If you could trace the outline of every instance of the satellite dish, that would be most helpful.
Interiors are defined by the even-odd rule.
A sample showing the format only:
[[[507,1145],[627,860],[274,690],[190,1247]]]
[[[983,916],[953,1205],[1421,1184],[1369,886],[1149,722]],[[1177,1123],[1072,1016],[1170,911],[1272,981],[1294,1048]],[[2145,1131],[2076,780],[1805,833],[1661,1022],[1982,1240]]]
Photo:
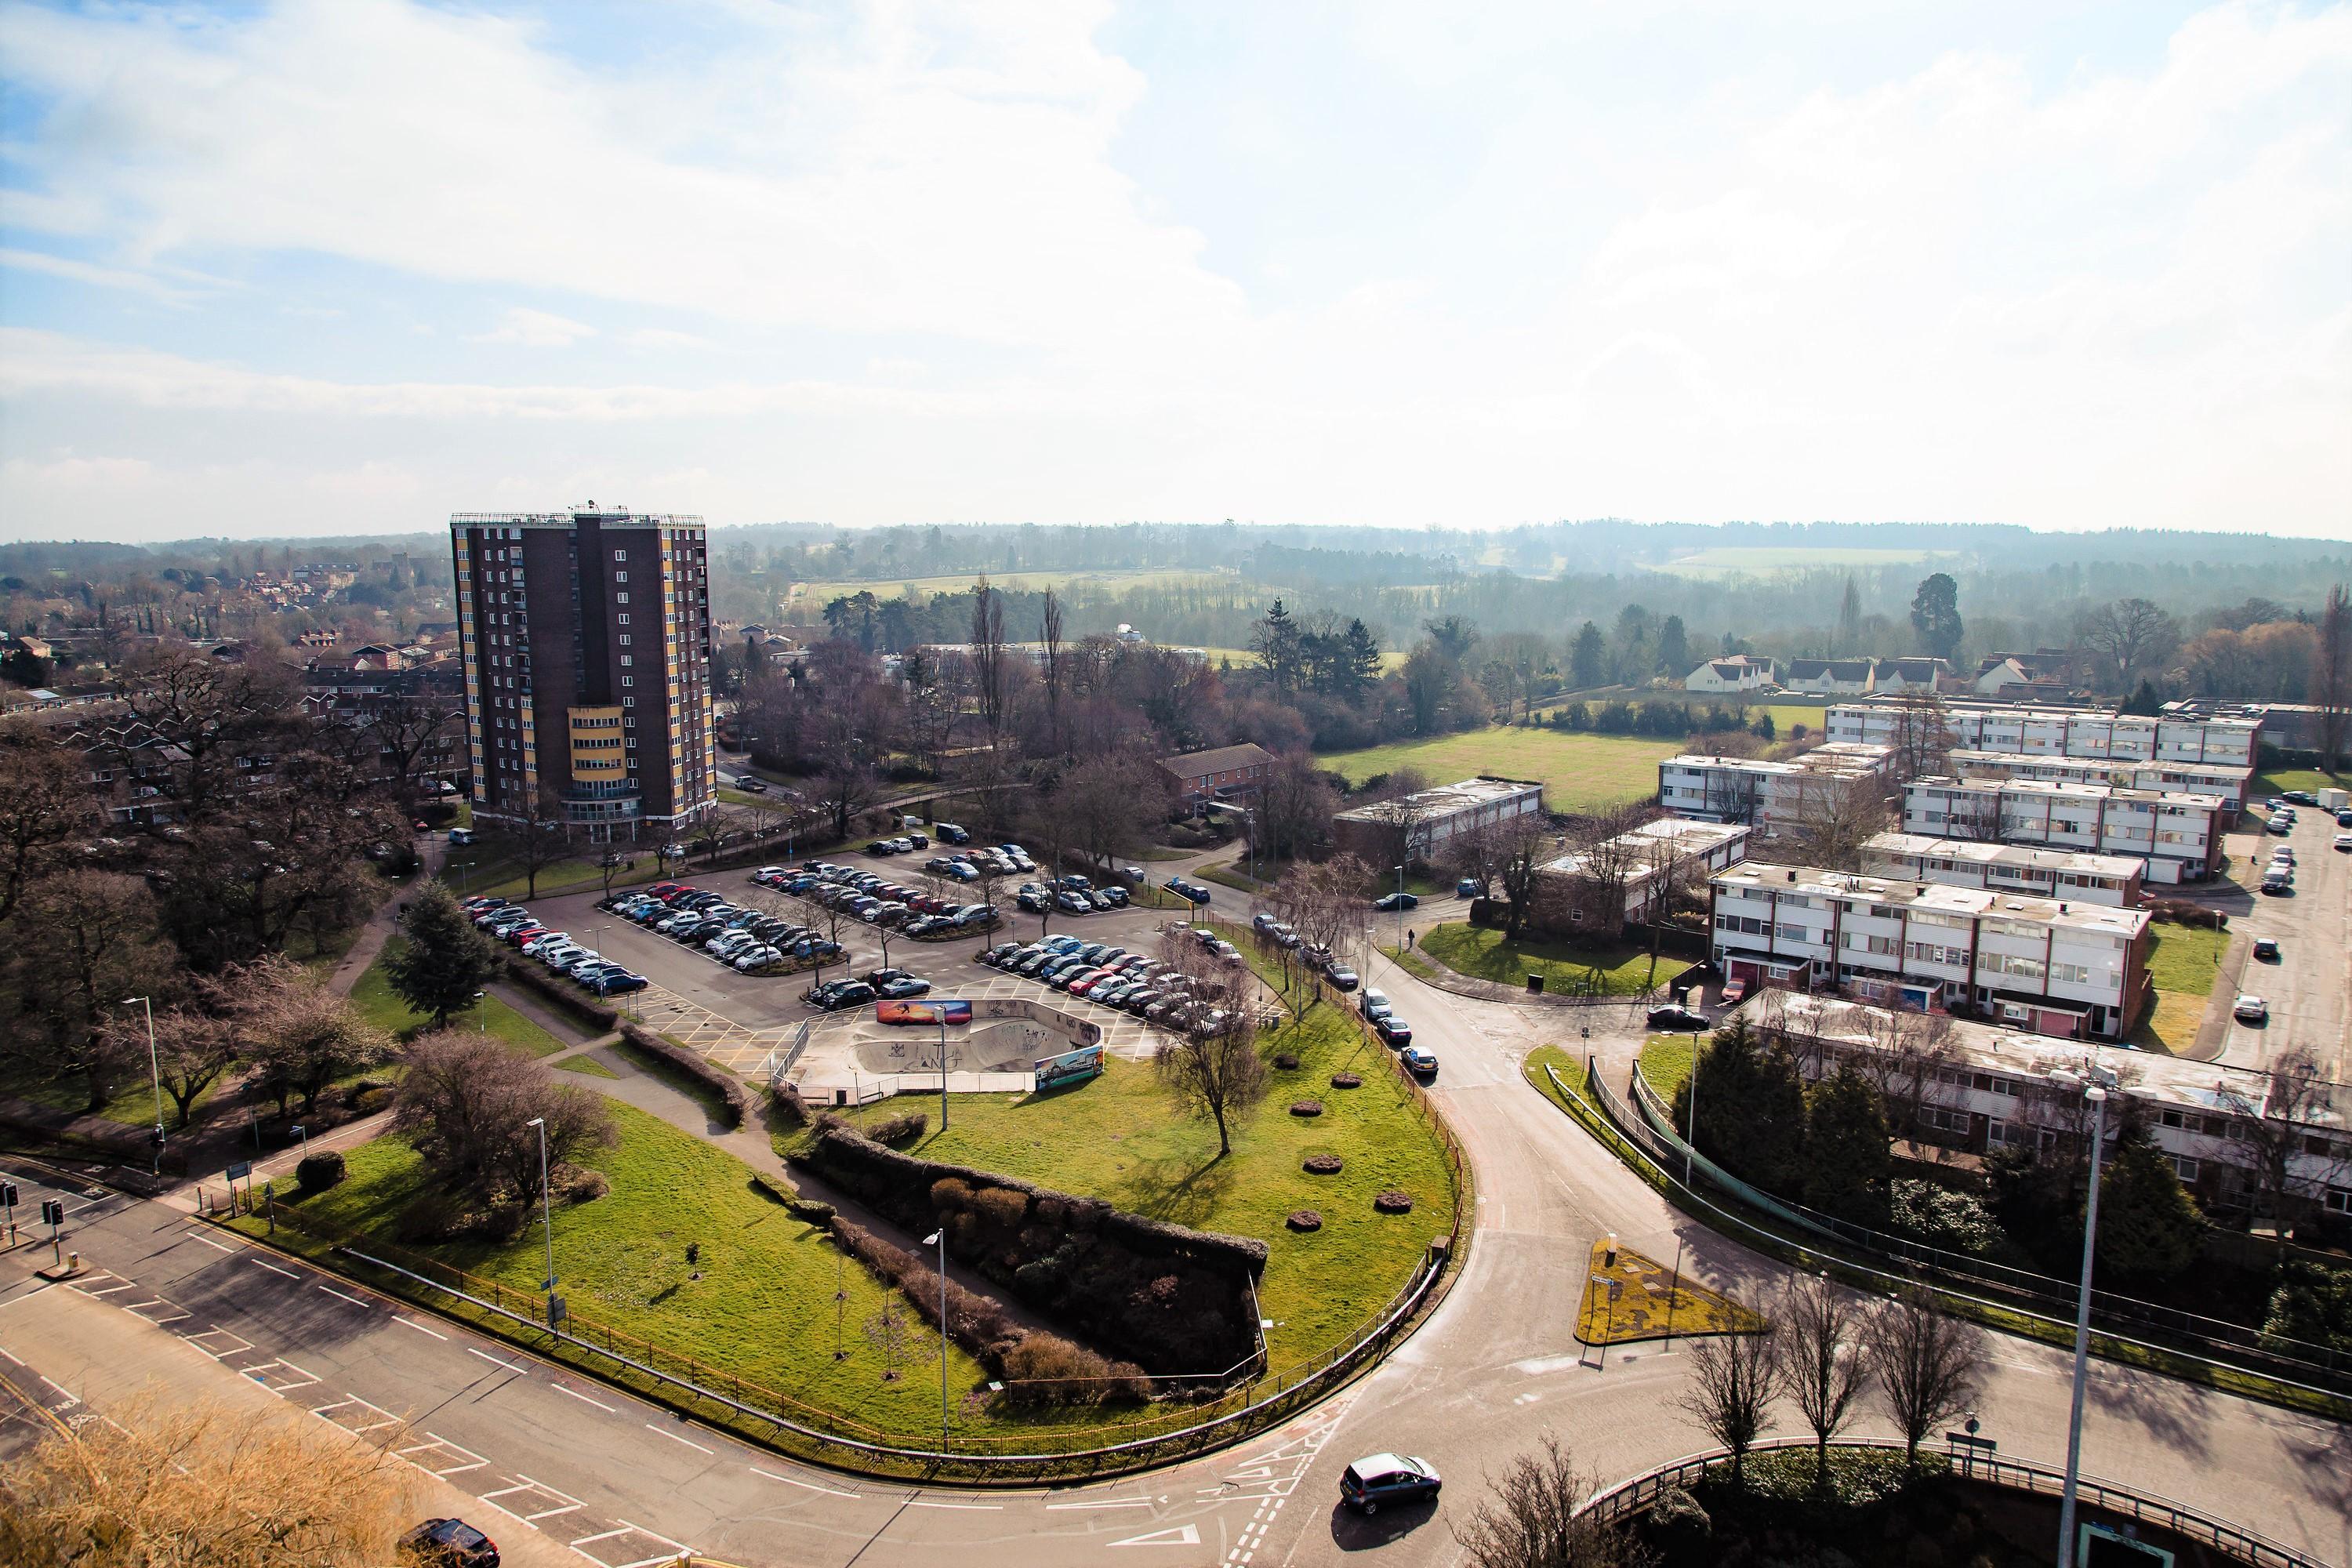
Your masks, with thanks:
[[[1123,636],[1129,633],[1132,629],[1130,625],[1127,623],[1120,623],[1117,629],[1118,633]]]

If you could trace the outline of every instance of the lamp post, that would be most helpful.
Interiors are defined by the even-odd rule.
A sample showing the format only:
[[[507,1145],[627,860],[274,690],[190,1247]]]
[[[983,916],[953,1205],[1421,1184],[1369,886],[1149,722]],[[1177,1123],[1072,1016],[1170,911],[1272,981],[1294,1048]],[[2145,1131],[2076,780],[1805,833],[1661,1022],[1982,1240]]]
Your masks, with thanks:
[[[460,897],[462,901],[467,895],[467,879],[466,874],[476,864],[472,862],[455,863],[452,868],[458,872],[460,883]]]
[[[1397,917],[1398,931],[1397,950],[1402,952],[1404,947],[1403,932],[1404,927],[1405,865],[1401,864],[1394,868],[1398,877]]]
[[[939,1004],[940,1043],[941,1055],[940,1068],[940,1129],[943,1134],[949,1122],[948,1081],[948,1037],[946,1010],[944,1004]]]
[[[2089,1182],[2074,1342],[2072,1396],[2066,1461],[2062,1500],[2057,1568],[2074,1568],[2075,1522],[2090,1300],[2094,1268],[2105,1089],[2095,1083],[2084,1090],[2093,1110]]]
[[[552,1255],[551,1223],[551,1202],[550,1197],[545,1123],[543,1117],[531,1119],[527,1124],[538,1129],[541,1173],[542,1212],[545,1235],[547,1274],[544,1289],[551,1295],[557,1282]]]
[[[1694,1030],[1693,1042],[1694,1059],[1687,1081],[1689,1089],[1689,1110],[1685,1143],[1685,1189],[1693,1186],[1693,1155],[1696,1139],[1696,1114],[1698,1076],[1698,1034]]]
[[[299,1140],[299,1157],[307,1157],[307,1130],[305,1124],[294,1124],[290,1130]]]
[[[948,1438],[949,1409],[947,1286],[945,1250],[945,1227],[943,1223],[941,1227],[922,1241],[924,1245],[937,1244],[939,1248],[940,1296],[939,1329],[940,1343],[941,1391],[940,1401],[941,1423],[941,1452],[946,1452]]]
[[[122,1005],[127,1005],[135,1001],[143,1006],[151,1057],[151,1086],[153,1097],[155,1120],[152,1141],[153,1159],[151,1173],[160,1175],[160,1158],[165,1141],[160,1085],[160,1067],[152,1020],[152,998],[144,995],[123,998]]]

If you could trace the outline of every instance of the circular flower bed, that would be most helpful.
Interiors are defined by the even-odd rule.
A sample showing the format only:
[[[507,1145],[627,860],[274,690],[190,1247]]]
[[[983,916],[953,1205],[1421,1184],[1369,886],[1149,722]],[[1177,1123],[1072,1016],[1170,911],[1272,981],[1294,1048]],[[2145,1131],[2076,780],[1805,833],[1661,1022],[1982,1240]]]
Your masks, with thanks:
[[[1290,1229],[1301,1232],[1312,1232],[1320,1228],[1323,1222],[1320,1214],[1312,1210],[1295,1211],[1288,1215],[1286,1223]]]
[[[1335,1089],[1348,1089],[1360,1087],[1362,1080],[1359,1075],[1348,1072],[1342,1072],[1331,1076],[1330,1082]]]
[[[1318,1100],[1302,1100],[1293,1103],[1289,1108],[1289,1113],[1295,1117],[1310,1118],[1320,1116],[1324,1108]]]
[[[1328,1154],[1311,1155],[1304,1161],[1303,1167],[1307,1173],[1320,1174],[1337,1173],[1342,1170],[1344,1163],[1339,1156]]]
[[[1284,1052],[1276,1055],[1274,1060],[1275,1068],[1283,1070],[1295,1070],[1300,1067],[1300,1058],[1297,1053]]]
[[[1385,1214],[1403,1214],[1411,1211],[1413,1201],[1411,1195],[1401,1190],[1390,1189],[1380,1193],[1374,1199],[1374,1205],[1377,1211]]]

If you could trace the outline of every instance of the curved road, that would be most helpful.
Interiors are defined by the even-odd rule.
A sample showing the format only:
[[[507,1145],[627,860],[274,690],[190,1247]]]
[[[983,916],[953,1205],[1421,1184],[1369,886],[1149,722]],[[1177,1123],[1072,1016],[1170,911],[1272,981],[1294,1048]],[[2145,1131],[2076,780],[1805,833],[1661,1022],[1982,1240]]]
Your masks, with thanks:
[[[436,1444],[415,1458],[492,1501],[480,1510],[511,1536],[525,1527],[490,1513],[551,1510],[528,1527],[577,1560],[625,1568],[684,1544],[742,1564],[1019,1564],[1024,1568],[1134,1561],[1145,1564],[1457,1563],[1463,1555],[1447,1524],[1474,1503],[1483,1479],[1552,1430],[1605,1480],[1706,1446],[1673,1404],[1685,1381],[1685,1357],[1650,1345],[1612,1352],[1601,1370],[1569,1333],[1589,1245],[1602,1232],[1663,1259],[1682,1241],[1690,1275],[1751,1302],[1767,1302],[1786,1271],[1681,1217],[1519,1077],[1526,1049],[1567,1034],[1585,1014],[1466,1000],[1431,989],[1383,961],[1374,975],[1444,1064],[1436,1092],[1475,1161],[1481,1194],[1466,1268],[1436,1314],[1377,1371],[1286,1428],[1216,1457],[1097,1487],[1003,1494],[877,1484],[786,1461],[655,1411],[622,1394],[268,1256],[226,1248],[164,1205],[109,1198],[77,1216],[79,1246],[105,1270],[78,1310],[126,1310],[157,1323],[156,1342],[206,1374],[242,1373],[337,1420],[371,1406],[410,1414]],[[2084,1438],[2084,1470],[2171,1497],[2341,1564],[2352,1560],[2352,1442],[2345,1427],[2095,1362]],[[2062,1464],[2068,1390],[2064,1353],[2001,1337],[1979,1415],[2004,1454]],[[0,1351],[79,1395],[97,1398],[137,1371],[79,1348],[67,1314],[19,1310],[34,1289],[21,1252],[0,1284]],[[1335,1508],[1339,1469],[1354,1455],[1391,1447],[1430,1458],[1452,1481],[1442,1506],[1394,1509],[1367,1521]],[[1638,1020],[1612,1006],[1593,1017],[1622,1047],[1639,1037]],[[156,1375],[196,1376],[169,1361]]]

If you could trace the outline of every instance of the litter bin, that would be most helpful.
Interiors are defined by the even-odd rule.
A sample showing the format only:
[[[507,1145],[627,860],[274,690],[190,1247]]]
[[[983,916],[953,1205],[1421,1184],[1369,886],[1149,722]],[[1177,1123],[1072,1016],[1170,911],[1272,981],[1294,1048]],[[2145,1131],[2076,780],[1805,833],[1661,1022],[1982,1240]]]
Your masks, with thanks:
[[[1527,978],[1527,993],[1532,995],[1539,995],[1544,992],[1545,976],[1540,973],[1528,973]]]

